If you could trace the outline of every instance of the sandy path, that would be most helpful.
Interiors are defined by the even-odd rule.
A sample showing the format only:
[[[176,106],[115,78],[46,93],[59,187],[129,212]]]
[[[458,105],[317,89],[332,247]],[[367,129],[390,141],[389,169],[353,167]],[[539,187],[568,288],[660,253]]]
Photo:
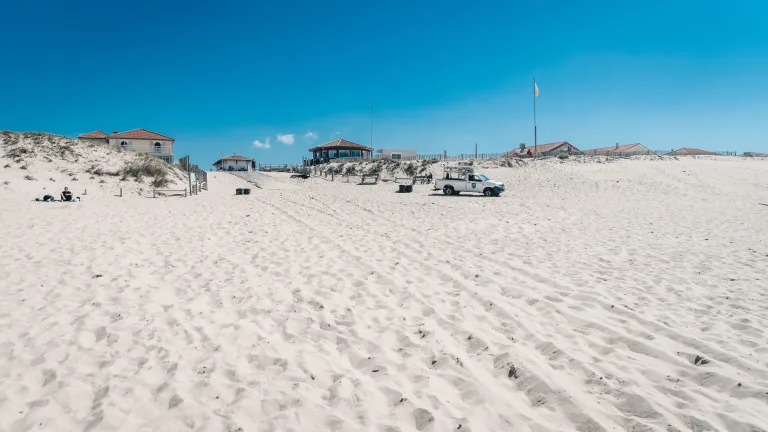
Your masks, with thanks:
[[[766,355],[766,229],[768,163],[691,160],[672,162],[630,162],[604,165],[548,164],[487,172],[514,189],[497,199],[471,196],[443,197],[420,185],[409,195],[393,194],[393,184],[370,186],[274,177],[296,189],[255,190],[248,198],[230,195],[245,183],[227,174],[212,175],[210,192],[186,199],[108,199],[71,205],[1,207],[2,227],[0,316],[0,430],[98,430],[427,431],[696,430],[749,431],[765,429],[768,422],[768,370]]]

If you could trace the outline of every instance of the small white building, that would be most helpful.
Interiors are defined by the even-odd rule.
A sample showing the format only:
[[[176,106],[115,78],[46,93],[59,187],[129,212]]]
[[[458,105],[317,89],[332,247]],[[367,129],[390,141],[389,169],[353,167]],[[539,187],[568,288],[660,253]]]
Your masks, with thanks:
[[[391,159],[395,160],[410,159],[417,157],[417,151],[408,149],[378,149],[376,152],[376,159]]]
[[[222,158],[213,163],[213,165],[217,171],[254,171],[255,162],[253,159],[233,154],[233,155]]]
[[[127,150],[160,158],[168,164],[174,163],[173,148],[175,140],[173,138],[143,129],[140,128],[121,133],[115,131],[110,135],[99,130],[78,136],[78,139],[86,141],[107,143],[115,145]]]

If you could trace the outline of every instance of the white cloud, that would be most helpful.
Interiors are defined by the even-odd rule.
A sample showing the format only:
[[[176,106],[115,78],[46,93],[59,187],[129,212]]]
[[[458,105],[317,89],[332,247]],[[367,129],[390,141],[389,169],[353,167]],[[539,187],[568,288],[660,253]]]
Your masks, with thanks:
[[[270,138],[266,138],[265,141],[255,140],[253,143],[253,147],[258,148],[268,149],[271,147],[270,142]]]
[[[286,145],[291,145],[295,142],[295,138],[293,134],[282,134],[278,133],[277,136],[277,141]]]
[[[314,131],[307,131],[304,135],[305,138],[309,140],[314,140],[318,138],[318,133]]]

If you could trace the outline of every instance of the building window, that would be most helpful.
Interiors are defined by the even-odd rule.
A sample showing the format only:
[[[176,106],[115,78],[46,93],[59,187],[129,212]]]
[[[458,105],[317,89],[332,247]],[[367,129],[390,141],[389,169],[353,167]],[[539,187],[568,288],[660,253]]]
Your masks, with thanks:
[[[167,156],[164,156],[160,158],[166,163],[169,164],[171,163],[171,158]]]
[[[351,157],[358,158],[362,157],[361,156],[361,151],[359,150],[351,150]]]
[[[339,150],[339,157],[342,158],[348,158],[349,156],[349,150]]]
[[[399,153],[392,153],[391,155],[391,159],[396,160],[400,160],[402,159],[402,155]]]
[[[333,159],[336,158],[337,158],[337,150],[330,150],[329,153],[329,158]]]
[[[155,142],[157,143],[154,143],[153,149],[155,153],[162,153],[162,144],[159,142]]]
[[[120,144],[121,147],[126,147],[130,146],[130,143],[127,141],[121,141]]]

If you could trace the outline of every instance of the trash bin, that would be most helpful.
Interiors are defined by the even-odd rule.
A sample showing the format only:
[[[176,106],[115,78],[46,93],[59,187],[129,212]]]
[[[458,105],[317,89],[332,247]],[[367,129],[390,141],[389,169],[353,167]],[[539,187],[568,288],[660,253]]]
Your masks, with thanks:
[[[405,192],[407,193],[411,193],[413,190],[413,186],[411,185],[405,185]]]
[[[243,195],[243,189],[241,188],[237,188],[236,191],[236,195]]]
[[[399,185],[399,189],[398,192],[401,193],[405,193],[406,191],[406,185]]]
[[[251,189],[249,188],[244,188],[243,190],[243,194],[245,195],[249,195],[251,191]]]

